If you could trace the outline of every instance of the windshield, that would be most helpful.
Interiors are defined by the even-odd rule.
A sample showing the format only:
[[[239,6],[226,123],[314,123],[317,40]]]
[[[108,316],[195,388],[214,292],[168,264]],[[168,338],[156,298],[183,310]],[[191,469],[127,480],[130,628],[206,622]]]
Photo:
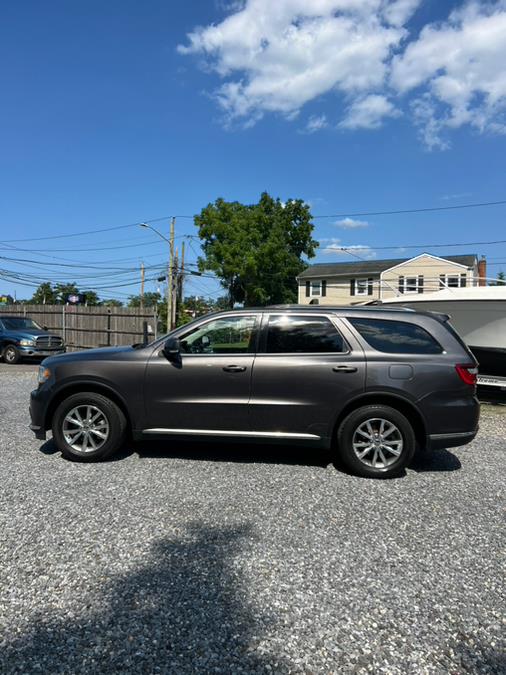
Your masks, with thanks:
[[[6,330],[34,330],[32,329],[42,330],[41,326],[39,326],[36,322],[29,318],[21,317],[2,317],[0,320]]]

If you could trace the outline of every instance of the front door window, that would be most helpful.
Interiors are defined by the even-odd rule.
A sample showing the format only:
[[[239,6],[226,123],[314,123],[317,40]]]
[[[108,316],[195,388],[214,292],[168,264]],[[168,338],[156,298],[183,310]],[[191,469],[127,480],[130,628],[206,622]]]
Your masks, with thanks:
[[[253,314],[245,316],[222,317],[199,326],[180,337],[181,350],[182,354],[204,354],[208,355],[217,354],[222,355],[247,354],[255,351],[256,318]]]

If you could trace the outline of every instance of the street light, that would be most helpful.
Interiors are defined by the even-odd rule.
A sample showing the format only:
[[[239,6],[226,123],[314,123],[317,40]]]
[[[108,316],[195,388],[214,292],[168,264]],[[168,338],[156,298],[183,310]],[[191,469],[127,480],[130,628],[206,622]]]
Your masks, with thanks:
[[[170,331],[173,327],[173,269],[174,247],[174,233],[175,217],[171,217],[170,238],[168,238],[155,228],[146,223],[139,223],[140,226],[151,230],[157,234],[160,238],[169,243],[169,252],[167,282],[167,331]]]

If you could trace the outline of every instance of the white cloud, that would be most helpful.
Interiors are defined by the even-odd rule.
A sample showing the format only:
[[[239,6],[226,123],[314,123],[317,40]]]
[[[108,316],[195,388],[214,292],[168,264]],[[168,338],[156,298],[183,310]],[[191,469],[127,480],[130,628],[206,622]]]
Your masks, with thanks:
[[[355,129],[359,128],[370,129],[376,129],[380,127],[385,117],[397,117],[401,114],[387,98],[382,95],[372,94],[357,100],[348,108],[346,116],[338,125],[340,128]]]
[[[350,260],[355,260],[359,259],[366,260],[374,259],[376,256],[376,252],[366,245],[349,245],[343,246],[340,239],[334,239],[327,239],[319,240],[325,245],[320,247],[319,251],[335,256],[344,257]]]
[[[216,93],[218,102],[230,119],[246,117],[256,119],[265,112],[295,113],[306,103],[329,91],[335,90],[352,97],[384,85],[388,72],[387,63],[394,48],[398,47],[406,32],[403,28],[390,22],[383,12],[400,3],[386,0],[278,0],[248,0],[243,9],[230,15],[218,24],[196,29],[188,35],[188,44],[178,48],[181,54],[198,54],[206,58],[209,66],[226,80]]]
[[[323,129],[327,127],[328,125],[327,119],[325,114],[320,115],[315,115],[310,117],[306,125],[305,130],[308,133],[314,133]]]
[[[469,125],[481,132],[506,133],[506,1],[490,2],[479,2],[474,0],[451,14],[447,22],[424,27],[418,39],[408,45],[403,54],[396,56],[392,64],[391,84],[402,94],[423,88],[422,93],[411,102],[415,122],[420,126],[423,140],[429,148],[448,148],[448,142],[442,134],[449,129]]]
[[[422,0],[250,0],[221,5],[228,8],[228,15],[218,23],[194,29],[178,49],[181,54],[200,56],[222,81],[212,94],[229,122],[251,127],[268,113],[278,113],[293,120],[305,104],[327,94],[326,114],[316,113],[308,119],[306,131],[313,132],[329,123],[329,100],[337,101],[335,117],[343,106],[346,112],[337,126],[342,129],[379,128],[386,118],[398,117],[402,111],[415,123],[425,146],[434,150],[448,147],[448,131],[466,125],[479,131],[506,135],[506,0],[472,0],[465,2],[444,21],[426,25],[417,37],[409,34],[409,21]]]
[[[397,0],[393,2],[386,2],[383,11],[383,13],[387,21],[393,25],[398,26],[402,26],[406,21],[410,19],[420,3],[420,0]]]
[[[365,228],[369,226],[368,222],[347,217],[346,218],[336,221],[335,225],[340,228],[345,229]]]

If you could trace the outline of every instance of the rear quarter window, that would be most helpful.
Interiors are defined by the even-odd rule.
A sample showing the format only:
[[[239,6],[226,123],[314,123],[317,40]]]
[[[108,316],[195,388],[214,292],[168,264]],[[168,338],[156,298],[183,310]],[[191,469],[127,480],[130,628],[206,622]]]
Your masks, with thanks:
[[[351,324],[371,347],[380,352],[402,354],[439,354],[443,352],[441,345],[423,328],[415,324],[396,320],[359,318],[347,318]]]

